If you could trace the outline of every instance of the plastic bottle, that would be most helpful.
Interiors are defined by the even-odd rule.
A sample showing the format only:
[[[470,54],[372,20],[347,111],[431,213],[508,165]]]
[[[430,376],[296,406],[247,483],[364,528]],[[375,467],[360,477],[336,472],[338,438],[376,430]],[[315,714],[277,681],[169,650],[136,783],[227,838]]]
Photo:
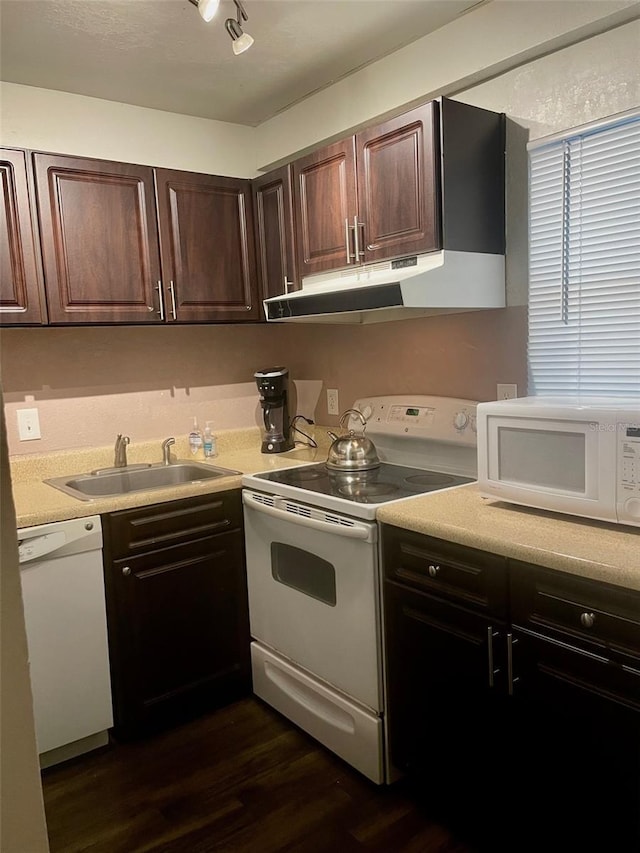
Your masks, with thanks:
[[[211,421],[206,421],[205,426],[203,441],[204,454],[205,458],[211,458],[216,456],[217,454],[216,438],[211,429]]]
[[[203,447],[203,437],[197,423],[197,418],[194,416],[192,429],[188,436],[189,446],[191,454],[195,456]]]

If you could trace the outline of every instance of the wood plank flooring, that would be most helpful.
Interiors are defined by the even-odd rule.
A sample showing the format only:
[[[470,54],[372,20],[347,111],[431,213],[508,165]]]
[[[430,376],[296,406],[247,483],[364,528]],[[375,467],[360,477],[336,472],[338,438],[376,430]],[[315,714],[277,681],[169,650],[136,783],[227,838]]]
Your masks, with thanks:
[[[474,848],[430,816],[405,782],[377,787],[256,698],[247,698],[233,705],[143,741],[120,743],[43,772],[43,789],[52,853],[143,853],[150,850],[165,853],[281,853],[350,853],[356,851],[378,853],[474,853]]]

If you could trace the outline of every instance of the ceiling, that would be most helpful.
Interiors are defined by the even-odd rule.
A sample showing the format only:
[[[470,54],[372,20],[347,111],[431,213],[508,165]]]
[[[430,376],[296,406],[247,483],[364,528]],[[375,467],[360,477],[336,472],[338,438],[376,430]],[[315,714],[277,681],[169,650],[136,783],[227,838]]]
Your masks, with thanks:
[[[315,92],[439,28],[481,3],[471,0],[243,0],[249,20],[243,25],[256,41],[248,51],[235,57],[223,21],[238,14],[232,0],[222,0],[216,18],[206,24],[189,0],[0,0],[0,75],[4,81],[57,90],[200,117],[255,126]]]

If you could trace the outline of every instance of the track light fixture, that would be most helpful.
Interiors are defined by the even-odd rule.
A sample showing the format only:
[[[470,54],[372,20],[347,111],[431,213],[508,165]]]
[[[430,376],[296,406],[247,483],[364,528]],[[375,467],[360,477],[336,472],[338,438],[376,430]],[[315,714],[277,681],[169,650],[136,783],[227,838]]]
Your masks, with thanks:
[[[237,9],[237,19],[229,18],[225,21],[225,27],[232,40],[232,48],[235,55],[239,55],[248,49],[254,43],[254,39],[247,33],[243,31],[242,21],[248,21],[248,16],[242,4],[241,0],[233,0]]]
[[[248,17],[241,0],[233,0],[237,10],[237,18],[228,18],[225,22],[225,27],[232,40],[232,48],[235,55],[239,55],[248,49],[254,43],[254,39],[247,33],[243,31],[242,21],[248,21]],[[204,21],[209,22],[214,18],[219,6],[220,0],[188,0],[191,4],[197,7],[200,14]]]
[[[204,21],[207,22],[211,21],[215,15],[218,9],[220,0],[190,0],[191,3],[197,7],[200,14]]]

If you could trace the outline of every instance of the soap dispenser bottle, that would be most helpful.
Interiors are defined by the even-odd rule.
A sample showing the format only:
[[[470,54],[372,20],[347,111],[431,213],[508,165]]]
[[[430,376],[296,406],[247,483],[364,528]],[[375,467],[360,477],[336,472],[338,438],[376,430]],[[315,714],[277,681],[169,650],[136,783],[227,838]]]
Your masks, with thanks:
[[[193,419],[193,426],[191,431],[188,436],[189,446],[191,454],[195,456],[203,447],[203,437],[198,425],[196,416]]]
[[[211,458],[217,455],[216,437],[214,435],[211,428],[211,421],[206,421],[203,439],[204,454],[205,458]]]

